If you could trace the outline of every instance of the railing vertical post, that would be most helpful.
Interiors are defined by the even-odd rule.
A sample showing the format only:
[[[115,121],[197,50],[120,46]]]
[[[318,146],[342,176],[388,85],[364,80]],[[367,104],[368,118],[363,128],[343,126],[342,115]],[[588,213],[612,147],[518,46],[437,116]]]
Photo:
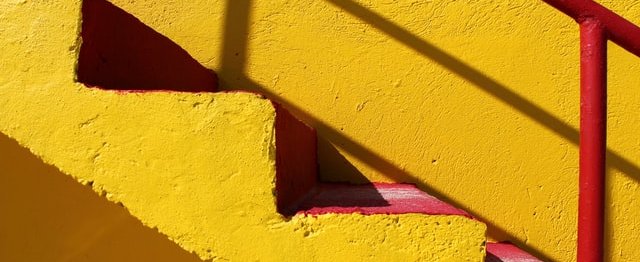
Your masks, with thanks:
[[[580,167],[579,190],[577,259],[581,262],[603,261],[604,205],[605,171],[606,135],[606,35],[604,26],[596,19],[588,18],[580,21],[581,68],[580,73],[581,77],[580,138]]]

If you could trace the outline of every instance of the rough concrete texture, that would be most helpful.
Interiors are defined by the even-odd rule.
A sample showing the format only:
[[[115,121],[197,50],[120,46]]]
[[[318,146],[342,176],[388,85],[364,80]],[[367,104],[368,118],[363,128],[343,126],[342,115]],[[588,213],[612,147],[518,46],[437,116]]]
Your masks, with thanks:
[[[270,101],[253,94],[237,93],[119,92],[88,88],[74,81],[74,68],[79,47],[78,32],[80,1],[49,2],[13,1],[1,4],[0,27],[0,113],[0,131],[26,147],[34,154],[102,194],[111,201],[120,203],[146,226],[157,229],[187,251],[195,252],[203,259],[244,261],[259,258],[266,261],[353,260],[373,259],[411,261],[444,261],[451,260],[480,261],[484,258],[485,228],[483,223],[461,216],[428,216],[417,214],[391,215],[332,215],[284,217],[277,213],[274,194],[275,166],[275,109]]]
[[[578,26],[569,18],[538,0],[438,1],[333,1],[275,0],[271,1],[209,0],[194,1],[114,0],[115,4],[188,51],[197,61],[218,72],[224,88],[258,90],[294,109],[295,113],[318,129],[321,173],[324,179],[343,181],[393,181],[418,183],[420,188],[468,210],[473,215],[489,223],[488,234],[494,240],[509,240],[547,260],[575,261],[578,143],[579,65]],[[5,94],[9,86],[21,85],[20,96],[0,100],[2,132],[13,134],[22,126],[21,142],[44,140],[27,122],[37,123],[48,115],[48,110],[65,108],[69,103],[47,103],[40,105],[30,100],[49,96],[47,101],[84,87],[61,85],[73,74],[66,69],[72,66],[75,46],[67,39],[76,28],[75,22],[59,22],[57,18],[77,15],[78,9],[63,9],[65,2],[40,5],[25,1],[9,0],[0,4],[0,34],[2,38],[0,94]],[[609,49],[609,100],[606,253],[606,261],[631,261],[640,255],[636,218],[640,213],[638,181],[640,177],[638,142],[632,135],[640,132],[640,121],[637,113],[640,60],[611,43]],[[601,3],[636,23],[640,23],[640,5],[635,1],[601,1]],[[20,121],[10,122],[8,112],[23,112],[26,104],[40,108]],[[19,18],[29,12],[31,19]],[[90,97],[92,91],[80,91]],[[19,77],[30,71],[29,78]],[[60,142],[46,140],[54,146]]]
[[[200,62],[218,72],[223,89],[248,89],[260,91],[285,104],[318,130],[321,177],[336,181],[393,181],[417,183],[422,189],[469,211],[473,215],[489,223],[489,236],[496,240],[510,240],[544,260],[575,261],[578,162],[579,64],[578,26],[570,18],[539,0],[433,1],[276,0],[272,1],[205,0],[201,1],[139,1],[115,0],[115,4],[170,38],[188,51]],[[632,137],[640,131],[640,117],[637,113],[640,59],[611,44],[609,48],[609,168],[607,192],[606,261],[628,261],[640,256],[640,235],[634,233],[640,213],[638,181],[640,177],[638,140]],[[640,24],[640,5],[635,1],[608,1],[599,1],[634,22]]]

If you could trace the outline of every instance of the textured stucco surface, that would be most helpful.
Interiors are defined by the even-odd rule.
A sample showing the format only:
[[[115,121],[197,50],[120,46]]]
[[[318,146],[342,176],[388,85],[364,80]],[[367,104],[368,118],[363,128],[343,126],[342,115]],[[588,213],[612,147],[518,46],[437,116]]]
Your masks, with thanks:
[[[422,188],[466,209],[489,224],[489,236],[498,240],[511,240],[542,258],[564,261],[574,261],[577,196],[578,56],[578,26],[568,17],[537,0],[500,1],[370,1],[366,2],[281,0],[269,1],[202,0],[198,1],[118,1],[113,2],[177,43],[204,65],[217,71],[225,89],[255,89],[295,109],[296,114],[319,130],[321,175],[327,180],[415,182]],[[44,118],[66,119],[65,109],[85,103],[105,107],[104,97],[66,82],[71,76],[76,45],[59,34],[71,34],[76,28],[75,22],[59,22],[58,17],[74,17],[79,10],[57,2],[38,5],[25,1],[4,1],[0,16],[1,54],[0,95],[5,98],[10,86],[21,86],[19,91],[12,90],[11,100],[0,99],[0,130],[26,143],[48,143],[47,148],[68,148],[54,137],[76,136],[51,130],[43,138]],[[609,149],[610,153],[607,199],[607,261],[630,261],[640,256],[636,217],[640,214],[638,182],[640,178],[640,140],[635,136],[640,130],[637,108],[640,103],[639,59],[610,43],[609,56]],[[640,23],[640,6],[634,1],[600,1],[633,22]],[[72,102],[46,103],[66,92],[82,93],[82,99]],[[95,116],[89,109],[71,118],[88,120]],[[29,22],[19,19],[25,9],[32,14]],[[28,104],[35,115],[20,114]],[[251,15],[245,27],[243,21],[247,9]]]
[[[115,3],[179,44],[200,61],[218,72],[224,88],[258,90],[296,109],[298,115],[317,128],[321,137],[320,152],[322,177],[329,180],[415,182],[424,189],[447,199],[489,223],[489,236],[498,240],[511,240],[543,258],[567,262],[575,259],[578,157],[577,144],[579,66],[578,25],[569,18],[538,0],[498,1],[304,1],[300,0],[262,1],[122,1]],[[635,247],[640,240],[634,232],[637,225],[634,218],[640,211],[635,199],[639,197],[638,139],[634,138],[640,128],[636,107],[640,104],[638,71],[640,60],[610,43],[609,62],[609,150],[618,156],[610,159],[607,196],[607,261],[627,261],[640,256]],[[636,23],[640,23],[640,6],[633,1],[602,1],[605,5]],[[249,11],[249,21],[244,24],[245,11]],[[355,166],[350,167],[340,154]]]
[[[274,122],[275,110],[271,102],[254,94],[238,93],[207,94],[154,92],[142,93],[117,92],[88,88],[73,81],[78,41],[77,43],[80,1],[41,2],[16,1],[2,3],[0,18],[0,44],[3,51],[0,56],[0,132],[16,140],[45,162],[51,164],[115,202],[121,203],[146,226],[156,228],[187,251],[194,252],[204,259],[245,261],[258,258],[269,261],[296,260],[376,259],[387,260],[418,261],[451,260],[480,261],[484,258],[485,228],[483,223],[461,216],[428,216],[416,214],[394,215],[332,215],[283,217],[277,213],[273,194],[275,173]]]

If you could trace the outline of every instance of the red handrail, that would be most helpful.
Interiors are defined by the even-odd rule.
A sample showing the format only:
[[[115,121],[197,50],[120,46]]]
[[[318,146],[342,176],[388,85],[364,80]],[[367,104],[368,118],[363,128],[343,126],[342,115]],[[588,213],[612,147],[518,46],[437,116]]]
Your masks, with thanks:
[[[578,222],[577,260],[581,262],[603,260],[604,203],[605,191],[606,120],[606,40],[611,40],[635,55],[640,57],[640,28],[610,10],[591,0],[543,0],[576,20],[580,25],[581,82],[580,151],[580,164]]]
[[[605,7],[591,0],[542,0],[573,18],[579,23],[586,19],[593,19],[599,21],[604,27],[609,39],[637,56],[640,56],[640,28],[634,24]]]
[[[597,20],[589,18],[580,23],[580,37],[581,47],[580,72],[581,78],[580,83],[581,103],[580,114],[580,165],[578,219],[578,261],[601,261],[603,254],[603,247],[605,180],[606,122],[606,42],[605,31],[601,23]]]

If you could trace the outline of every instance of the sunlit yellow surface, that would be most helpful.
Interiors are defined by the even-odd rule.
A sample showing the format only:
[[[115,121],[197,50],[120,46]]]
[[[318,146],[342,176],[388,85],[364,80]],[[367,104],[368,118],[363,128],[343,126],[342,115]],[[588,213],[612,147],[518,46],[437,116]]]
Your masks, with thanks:
[[[259,90],[297,110],[298,115],[319,129],[322,175],[324,179],[358,181],[408,181],[465,208],[489,223],[489,236],[495,239],[513,241],[544,260],[575,261],[578,159],[579,65],[578,26],[574,21],[539,0],[497,1],[337,1],[277,1],[214,1],[198,2],[114,1],[120,6],[178,43],[204,64],[218,71],[225,88]],[[640,102],[640,59],[610,43],[609,56],[609,170],[607,192],[606,261],[631,261],[640,256],[636,217],[640,215],[638,181],[640,177],[638,139],[634,138],[640,128],[637,106]],[[636,23],[640,23],[640,6],[633,1],[601,1],[605,5]]]
[[[489,237],[498,240],[510,240],[543,259],[562,261],[575,261],[578,157],[579,68],[578,27],[574,21],[539,0],[496,1],[370,1],[334,0],[314,1],[292,0],[256,1],[216,0],[189,1],[119,0],[113,2],[180,45],[204,65],[218,72],[224,88],[257,90],[289,106],[300,117],[319,130],[322,179],[345,181],[391,181],[414,182],[425,190],[466,209],[488,223]],[[169,110],[173,96],[112,98],[66,82],[71,76],[76,46],[69,39],[76,29],[75,21],[60,22],[59,17],[73,18],[80,11],[65,4],[55,3],[39,5],[24,1],[9,1],[1,4],[0,29],[2,40],[0,87],[0,102],[0,130],[28,145],[50,162],[57,151],[69,148],[69,159],[79,160],[60,168],[72,174],[86,166],[96,167],[85,159],[99,148],[105,134],[88,132],[81,129],[53,130],[49,121],[79,123],[95,117],[98,108],[135,110],[139,103],[158,103],[149,110]],[[636,217],[640,214],[638,182],[640,175],[640,140],[634,137],[640,130],[637,108],[640,103],[640,59],[610,43],[609,56],[609,168],[607,198],[606,261],[630,261],[640,256]],[[640,6],[633,1],[602,1],[606,6],[640,24]],[[81,135],[96,145],[59,139]],[[124,172],[133,167],[124,165],[113,170],[94,170],[100,172]],[[83,105],[92,105],[72,115],[64,112]],[[160,120],[148,120],[147,125],[158,125]],[[79,98],[65,102],[65,95]]]
[[[2,3],[0,19],[0,45],[3,51],[0,55],[0,132],[15,140],[45,162],[52,165],[116,203],[120,203],[147,227],[155,228],[188,252],[194,252],[203,259],[245,261],[249,260],[282,261],[394,260],[405,261],[481,261],[485,253],[485,224],[460,216],[428,216],[416,214],[394,215],[324,215],[316,217],[295,216],[287,219],[276,212],[273,192],[275,173],[274,123],[275,111],[271,102],[255,94],[241,93],[198,94],[169,92],[127,93],[91,89],[73,81],[76,54],[80,44],[77,40],[80,6],[78,1],[47,3],[15,1]],[[19,157],[16,142],[3,142],[3,178],[20,180],[32,170],[20,165],[30,161],[40,164],[30,153]],[[3,241],[31,241],[29,232]],[[90,244],[92,238],[80,236],[73,243],[80,245]],[[3,202],[28,205],[26,196]],[[12,249],[0,256],[25,258]],[[59,257],[49,257],[44,260],[64,260],[68,252],[63,250]],[[96,224],[96,235],[104,224],[94,219],[87,219]],[[151,230],[151,236],[143,236],[141,241],[158,236]],[[53,176],[60,176],[52,167],[48,167]],[[126,216],[123,210],[116,207],[114,211]],[[81,261],[93,261],[86,257],[76,257]],[[10,222],[21,218],[13,215]],[[53,211],[52,216],[64,215]]]

